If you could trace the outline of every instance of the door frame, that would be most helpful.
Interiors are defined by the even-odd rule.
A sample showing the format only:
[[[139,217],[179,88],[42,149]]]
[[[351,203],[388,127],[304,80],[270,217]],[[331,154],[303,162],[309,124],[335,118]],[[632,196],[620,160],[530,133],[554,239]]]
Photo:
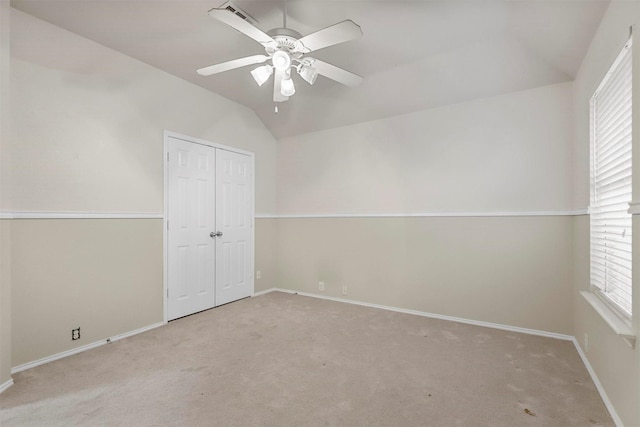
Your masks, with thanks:
[[[167,160],[169,139],[171,138],[190,143],[203,145],[236,153],[249,156],[251,165],[252,175],[250,180],[251,184],[251,199],[250,218],[252,231],[251,236],[251,242],[252,248],[248,267],[253,275],[255,258],[255,154],[252,152],[229,146],[165,130],[163,138],[163,156],[162,160],[163,164],[163,294],[163,323],[168,323],[168,233],[168,205],[169,201],[168,192],[168,164]],[[252,280],[252,285],[251,294],[255,294],[255,281]]]

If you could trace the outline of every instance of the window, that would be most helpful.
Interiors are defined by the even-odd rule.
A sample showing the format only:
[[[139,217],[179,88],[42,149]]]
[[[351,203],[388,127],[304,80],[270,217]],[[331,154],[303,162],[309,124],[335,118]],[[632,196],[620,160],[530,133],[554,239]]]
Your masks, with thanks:
[[[590,210],[591,272],[591,280],[592,290],[600,296],[623,316],[629,318],[632,311],[632,218],[628,211],[632,194],[632,44],[631,38],[627,43],[596,91],[591,99],[591,206]]]

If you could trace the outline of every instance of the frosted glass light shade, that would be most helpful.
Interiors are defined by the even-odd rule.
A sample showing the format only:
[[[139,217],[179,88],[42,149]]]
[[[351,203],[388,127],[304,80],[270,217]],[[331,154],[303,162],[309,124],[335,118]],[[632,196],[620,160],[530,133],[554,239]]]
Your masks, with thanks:
[[[282,78],[281,85],[281,95],[289,97],[295,94],[295,87],[293,81],[290,76],[287,76]]]
[[[272,61],[273,65],[277,70],[284,71],[290,68],[291,62],[291,58],[286,52],[282,51],[276,51],[272,57]]]
[[[258,67],[251,71],[252,76],[258,85],[261,86],[268,80],[273,71],[272,67],[269,65],[265,65]]]
[[[298,71],[299,75],[306,81],[310,84],[313,85],[317,78],[318,74],[317,70],[314,68],[309,66],[303,65],[298,69]]]

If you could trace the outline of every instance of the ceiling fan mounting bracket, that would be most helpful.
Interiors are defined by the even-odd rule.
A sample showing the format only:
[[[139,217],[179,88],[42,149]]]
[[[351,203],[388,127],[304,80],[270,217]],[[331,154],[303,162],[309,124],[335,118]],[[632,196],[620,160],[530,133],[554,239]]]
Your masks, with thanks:
[[[302,35],[298,32],[294,30],[287,28],[277,28],[270,30],[266,33],[270,36],[274,38],[277,36],[283,36],[295,39],[296,40],[302,38]]]

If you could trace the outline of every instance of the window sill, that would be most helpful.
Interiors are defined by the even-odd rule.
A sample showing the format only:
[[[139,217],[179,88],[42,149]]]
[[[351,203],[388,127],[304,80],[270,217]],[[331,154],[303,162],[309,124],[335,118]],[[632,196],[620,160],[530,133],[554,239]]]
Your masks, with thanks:
[[[630,326],[615,313],[597,296],[593,292],[581,291],[580,293],[585,299],[613,330],[618,335],[625,339],[626,342],[633,348],[635,349],[636,335],[632,327]]]

